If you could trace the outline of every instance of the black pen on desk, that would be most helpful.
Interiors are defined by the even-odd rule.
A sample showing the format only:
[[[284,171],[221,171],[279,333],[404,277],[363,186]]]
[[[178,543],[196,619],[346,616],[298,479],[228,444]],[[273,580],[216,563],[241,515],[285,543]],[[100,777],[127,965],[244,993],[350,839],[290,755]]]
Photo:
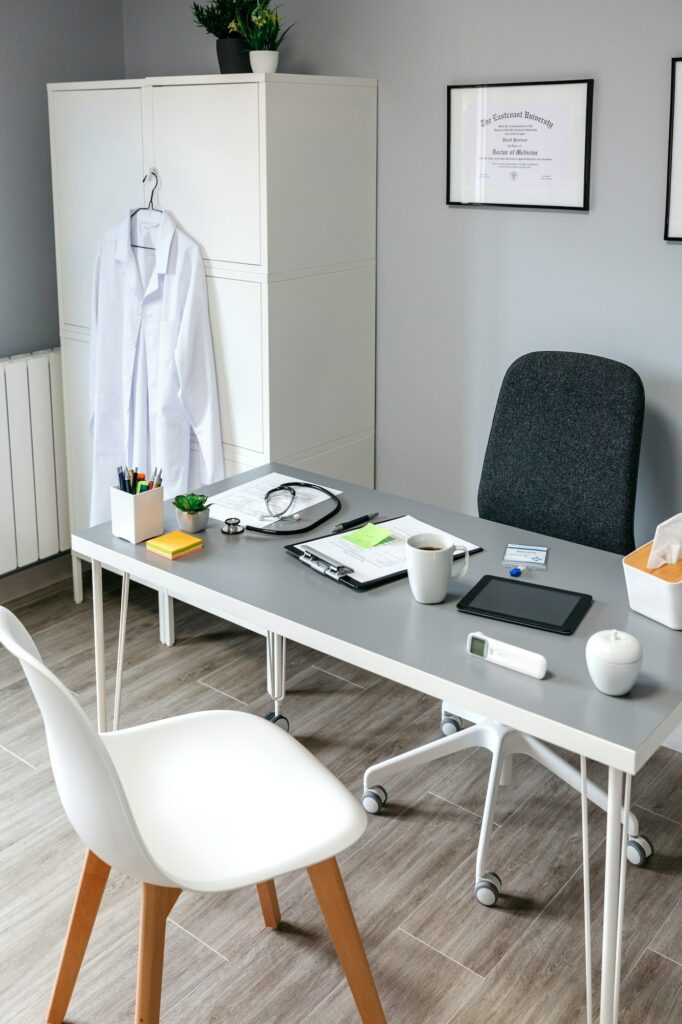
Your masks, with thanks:
[[[340,533],[358,526],[363,525],[378,517],[379,512],[359,517],[344,523],[337,524],[331,531],[334,534]]]

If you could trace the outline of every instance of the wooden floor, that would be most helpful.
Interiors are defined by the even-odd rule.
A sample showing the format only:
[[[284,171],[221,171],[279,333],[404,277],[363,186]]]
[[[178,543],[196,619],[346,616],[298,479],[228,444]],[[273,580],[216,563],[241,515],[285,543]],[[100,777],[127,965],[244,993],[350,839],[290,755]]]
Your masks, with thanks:
[[[491,866],[501,875],[506,895],[496,909],[482,909],[472,897],[474,860],[490,755],[477,751],[419,770],[392,783],[388,812],[371,820],[364,838],[339,859],[390,1024],[572,1024],[584,1021],[579,798],[533,762],[517,758],[514,786],[504,793],[498,808]],[[277,933],[264,930],[255,888],[222,896],[184,894],[170,915],[162,1013],[163,1024],[350,1024],[357,1019],[305,876],[285,876],[278,883],[284,925]],[[55,795],[38,711],[17,665],[2,650],[0,662],[0,1013],[1,1024],[35,1024],[43,1019],[83,853]],[[623,961],[622,1023],[627,1024],[682,1024],[682,755],[661,750],[636,780],[633,795],[643,831],[653,839],[657,851],[649,868],[629,871]],[[154,595],[133,586],[123,706],[123,726],[199,709],[234,708],[266,712],[263,639],[178,605],[176,645],[172,651],[159,646]],[[286,706],[295,734],[357,794],[369,763],[438,736],[439,709],[430,698],[296,646],[289,654],[290,695]],[[133,884],[113,873],[68,1018],[72,1024],[132,1024],[134,1008],[138,892]],[[50,665],[94,715],[91,603],[76,607],[64,582],[12,603]],[[595,810],[592,819],[595,944],[599,946],[604,818]],[[117,584],[109,578],[104,603],[109,668],[112,672],[117,630]],[[253,793],[267,815],[268,793]]]

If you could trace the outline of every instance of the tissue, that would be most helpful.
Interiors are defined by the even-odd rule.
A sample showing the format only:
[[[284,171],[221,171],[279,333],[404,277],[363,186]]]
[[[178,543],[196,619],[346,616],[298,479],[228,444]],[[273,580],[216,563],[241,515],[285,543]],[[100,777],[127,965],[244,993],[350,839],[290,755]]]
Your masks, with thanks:
[[[680,560],[682,553],[682,512],[658,525],[647,563],[647,569],[656,569],[665,564],[674,564]]]

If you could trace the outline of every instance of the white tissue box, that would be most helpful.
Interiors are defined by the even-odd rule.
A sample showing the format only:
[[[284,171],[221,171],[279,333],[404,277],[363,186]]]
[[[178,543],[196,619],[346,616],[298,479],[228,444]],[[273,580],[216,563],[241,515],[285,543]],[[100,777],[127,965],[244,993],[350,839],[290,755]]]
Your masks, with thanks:
[[[672,564],[666,564],[656,569],[647,569],[647,563],[653,540],[622,559],[630,607],[637,612],[676,630],[682,630],[682,561]]]
[[[111,514],[113,535],[136,544],[164,533],[164,508],[163,487],[154,488],[137,494],[130,494],[117,487],[111,487]]]

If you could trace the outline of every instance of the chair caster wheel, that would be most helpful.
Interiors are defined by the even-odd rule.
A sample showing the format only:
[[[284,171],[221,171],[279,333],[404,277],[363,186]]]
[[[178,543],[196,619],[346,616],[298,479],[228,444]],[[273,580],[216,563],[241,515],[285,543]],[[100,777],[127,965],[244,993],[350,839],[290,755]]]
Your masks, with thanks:
[[[475,885],[474,893],[477,900],[482,906],[491,907],[497,904],[500,894],[502,886],[500,877],[494,872],[490,872],[478,879]]]
[[[364,791],[362,798],[362,805],[366,812],[373,815],[378,815],[386,804],[388,799],[388,794],[384,787],[378,784],[373,788]]]
[[[441,723],[441,731],[444,736],[448,736],[458,733],[462,728],[462,721],[460,718],[446,714],[442,716]]]
[[[642,834],[628,839],[627,850],[627,859],[630,864],[637,867],[643,867],[649,860],[654,852],[653,844]]]
[[[278,714],[272,711],[265,715],[265,719],[271,722],[284,731],[288,733],[290,730],[289,720],[284,715]]]

